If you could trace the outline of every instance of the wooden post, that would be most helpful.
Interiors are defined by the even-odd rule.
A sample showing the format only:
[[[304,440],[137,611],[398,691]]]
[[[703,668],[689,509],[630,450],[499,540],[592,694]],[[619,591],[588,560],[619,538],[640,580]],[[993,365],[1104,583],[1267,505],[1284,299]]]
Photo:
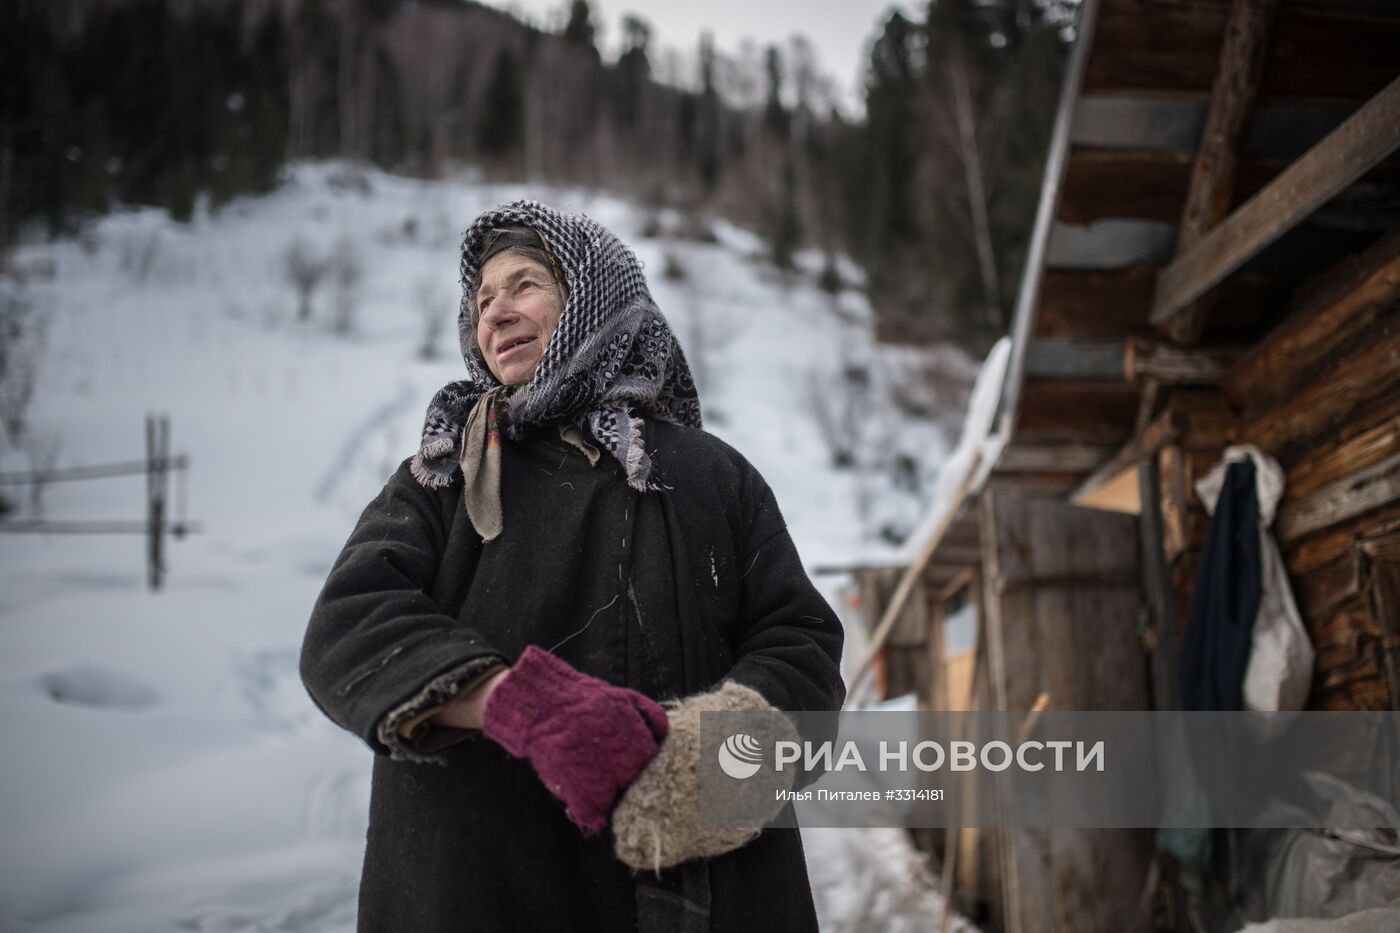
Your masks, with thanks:
[[[1174,710],[1179,707],[1178,686],[1178,644],[1177,619],[1170,573],[1164,554],[1160,495],[1160,476],[1157,458],[1150,455],[1138,464],[1139,497],[1141,506],[1139,529],[1144,589],[1154,633],[1151,660],[1153,707],[1158,710]]]
[[[1193,247],[1182,252],[1159,274],[1150,322],[1167,331],[1172,319],[1185,307],[1212,288],[1400,147],[1400,78],[1396,79],[1266,186],[1224,219]]]
[[[167,483],[169,464],[169,415],[156,416],[149,413],[146,421],[148,515],[147,526],[148,552],[148,585],[151,590],[159,590],[162,583],[164,566],[163,561],[162,542],[164,531]]]
[[[1180,228],[1176,255],[1187,253],[1228,213],[1235,186],[1237,148],[1257,94],[1269,28],[1279,0],[1234,0],[1232,6],[1201,143],[1193,166]],[[1205,294],[1167,321],[1166,329],[1172,338],[1182,344],[1193,344],[1199,339],[1205,319],[1214,303],[1214,294]]]

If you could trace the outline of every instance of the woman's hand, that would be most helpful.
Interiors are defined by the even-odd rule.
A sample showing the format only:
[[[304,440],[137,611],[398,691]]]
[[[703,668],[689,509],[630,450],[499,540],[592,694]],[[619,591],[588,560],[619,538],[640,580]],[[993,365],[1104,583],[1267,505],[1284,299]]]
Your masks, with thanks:
[[[485,708],[490,697],[498,685],[510,672],[510,668],[504,668],[466,692],[459,694],[427,721],[432,724],[441,726],[465,729],[482,729]]]
[[[654,757],[669,728],[665,710],[645,695],[584,674],[552,654],[530,645],[502,681],[492,686],[490,701],[482,713],[482,732],[513,756],[528,759],[545,786],[564,803],[571,819],[589,835],[602,830],[619,795]]]

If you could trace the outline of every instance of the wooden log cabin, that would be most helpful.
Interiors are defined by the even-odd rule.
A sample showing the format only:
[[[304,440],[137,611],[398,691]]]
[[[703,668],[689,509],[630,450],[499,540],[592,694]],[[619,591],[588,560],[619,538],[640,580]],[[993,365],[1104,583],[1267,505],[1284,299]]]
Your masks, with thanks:
[[[971,437],[956,497],[937,506],[911,565],[858,571],[856,588],[871,648],[852,691],[874,670],[886,697],[914,691],[925,709],[1177,709],[1177,659],[1209,519],[1193,488],[1229,444],[1252,443],[1279,461],[1288,479],[1274,529],[1317,660],[1307,708],[1322,710],[1400,709],[1400,90],[1400,4],[1367,0],[1085,0],[1067,69],[995,417],[984,437]],[[953,902],[993,932],[1193,930],[1167,858],[1154,849],[1151,831],[963,831],[916,834],[939,857]]]

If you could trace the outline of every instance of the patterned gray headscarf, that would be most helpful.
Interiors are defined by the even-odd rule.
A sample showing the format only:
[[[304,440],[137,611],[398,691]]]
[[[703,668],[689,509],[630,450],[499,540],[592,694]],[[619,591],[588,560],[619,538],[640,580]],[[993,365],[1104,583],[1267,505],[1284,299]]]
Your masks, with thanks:
[[[537,231],[564,273],[569,294],[557,328],[547,344],[532,381],[508,400],[505,433],[515,440],[537,426],[567,422],[575,424],[623,465],[629,484],[641,491],[653,488],[650,459],[641,442],[644,416],[700,428],[701,412],[694,382],[678,342],[651,296],[637,258],[617,237],[587,216],[563,214],[538,202],[523,200],[481,214],[464,234],[461,255],[462,300],[458,317],[459,340],[469,379],[449,383],[437,392],[428,407],[420,449],[410,465],[414,476],[429,489],[446,486],[457,472],[464,426],[476,401],[500,383],[489,370],[477,344],[472,313],[481,275],[479,258],[486,236],[492,229],[523,226]]]

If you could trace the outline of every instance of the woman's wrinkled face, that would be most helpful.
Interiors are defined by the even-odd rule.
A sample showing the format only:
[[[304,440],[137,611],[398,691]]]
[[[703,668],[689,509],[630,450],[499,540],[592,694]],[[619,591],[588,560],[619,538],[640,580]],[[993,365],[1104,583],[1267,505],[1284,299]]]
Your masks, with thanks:
[[[558,325],[563,308],[563,296],[549,269],[538,261],[507,251],[493,256],[482,269],[481,283],[476,296],[476,339],[487,366],[502,384],[525,384],[532,379],[548,342]]]

